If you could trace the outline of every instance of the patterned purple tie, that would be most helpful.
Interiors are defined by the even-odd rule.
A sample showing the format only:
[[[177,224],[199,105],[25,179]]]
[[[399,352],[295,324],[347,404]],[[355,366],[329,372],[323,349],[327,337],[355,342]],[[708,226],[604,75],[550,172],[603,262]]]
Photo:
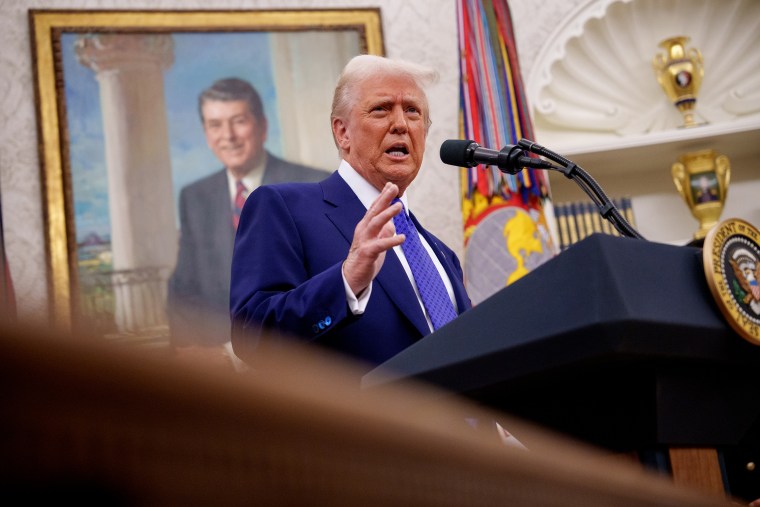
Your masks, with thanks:
[[[421,242],[417,230],[403,208],[400,213],[393,218],[396,232],[405,234],[405,241],[401,246],[411,270],[423,303],[430,317],[434,330],[436,330],[456,317],[456,313],[442,279],[431,258]],[[401,202],[398,198],[393,202]]]

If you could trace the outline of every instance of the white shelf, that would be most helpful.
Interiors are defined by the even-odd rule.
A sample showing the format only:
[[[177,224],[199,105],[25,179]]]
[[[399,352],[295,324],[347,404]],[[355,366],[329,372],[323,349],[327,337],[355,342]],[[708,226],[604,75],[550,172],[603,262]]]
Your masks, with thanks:
[[[708,125],[600,141],[593,145],[571,144],[547,147],[578,164],[594,176],[625,175],[655,171],[663,171],[669,174],[671,165],[683,153],[705,149],[713,149],[729,158],[734,166],[742,169],[738,175],[741,180],[754,174],[754,178],[760,176],[760,117],[753,117],[716,125]],[[749,164],[755,165],[755,169],[745,166]]]

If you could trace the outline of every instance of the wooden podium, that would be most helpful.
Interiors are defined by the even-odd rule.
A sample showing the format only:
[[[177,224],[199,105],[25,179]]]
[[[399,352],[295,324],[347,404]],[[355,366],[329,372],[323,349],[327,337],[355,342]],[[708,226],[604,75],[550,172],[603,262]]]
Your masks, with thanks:
[[[592,235],[364,376],[364,388],[379,388],[409,377],[428,382],[483,404],[618,453],[637,453],[641,460],[672,474],[674,481],[708,491],[721,491],[746,500],[760,498],[760,464],[760,394],[757,373],[760,369],[760,348],[742,339],[726,324],[710,294],[702,268],[701,250],[604,235]]]

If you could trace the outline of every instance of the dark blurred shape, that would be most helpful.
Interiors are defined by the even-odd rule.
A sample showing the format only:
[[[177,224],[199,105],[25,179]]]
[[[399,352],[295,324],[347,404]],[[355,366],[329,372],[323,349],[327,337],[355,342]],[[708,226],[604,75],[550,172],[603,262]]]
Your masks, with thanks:
[[[316,349],[284,346],[262,350],[257,370],[239,374],[219,368],[190,365],[141,349],[109,344],[97,339],[30,330],[0,328],[0,398],[3,404],[0,422],[0,486],[20,503],[43,503],[39,495],[52,496],[44,502],[110,505],[335,505],[389,506],[541,505],[711,506],[730,505],[724,498],[704,496],[673,486],[668,480],[590,448],[564,440],[506,416],[484,410],[439,391],[411,384],[370,392],[357,389],[359,374],[349,365],[320,354]],[[497,420],[531,450],[502,445],[489,421]]]
[[[8,505],[63,505],[125,507],[136,504],[128,491],[121,490],[117,487],[111,486],[101,479],[86,480],[79,476],[68,477],[63,473],[62,476],[54,478],[39,478],[26,481],[11,483],[1,480],[0,485],[3,492],[3,504]]]

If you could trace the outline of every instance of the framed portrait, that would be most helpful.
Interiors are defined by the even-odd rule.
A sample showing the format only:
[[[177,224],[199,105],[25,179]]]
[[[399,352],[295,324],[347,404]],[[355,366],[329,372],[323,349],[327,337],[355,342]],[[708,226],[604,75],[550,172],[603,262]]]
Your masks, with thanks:
[[[181,225],[180,198],[183,188],[225,168],[208,140],[199,96],[216,82],[231,79],[248,83],[259,93],[265,116],[265,149],[269,157],[332,172],[339,162],[329,126],[332,93],[340,71],[350,58],[362,53],[383,55],[380,9],[333,9],[325,10],[167,11],[30,10],[33,55],[52,322],[63,329],[80,329],[81,325],[102,336],[160,342],[168,335],[167,292],[177,261]]]

